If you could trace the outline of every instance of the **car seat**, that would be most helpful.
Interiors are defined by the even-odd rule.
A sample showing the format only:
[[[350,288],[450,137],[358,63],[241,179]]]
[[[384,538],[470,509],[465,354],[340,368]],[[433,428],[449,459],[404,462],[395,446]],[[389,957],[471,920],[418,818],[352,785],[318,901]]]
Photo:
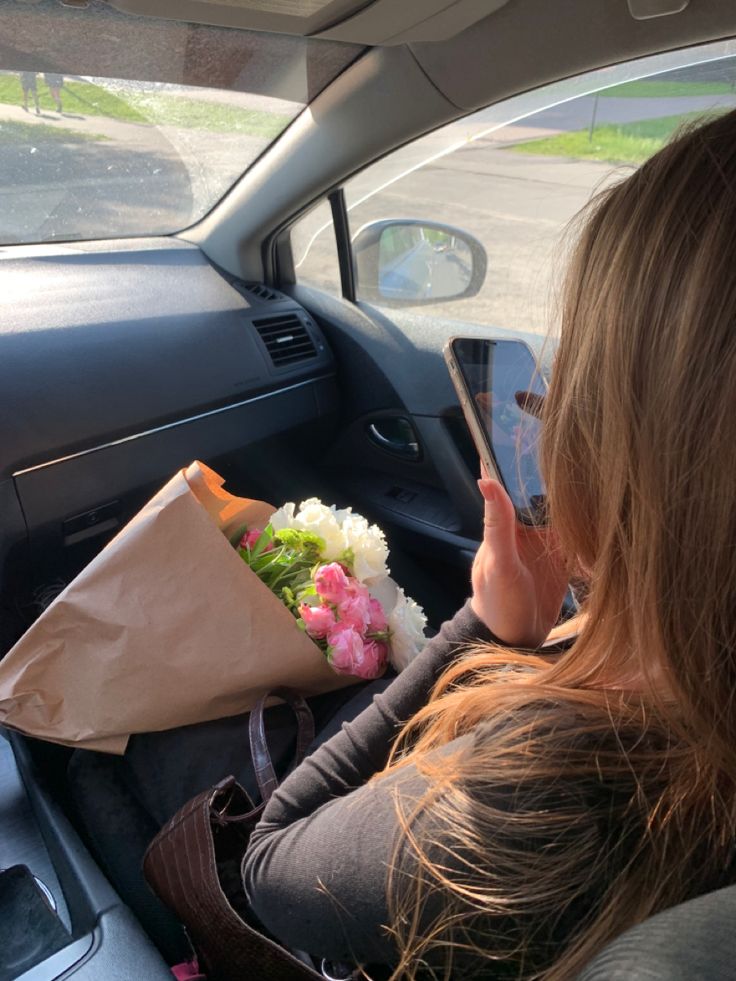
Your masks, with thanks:
[[[616,938],[578,976],[577,981],[732,981],[736,975],[736,886],[730,886],[694,899],[660,913]]]

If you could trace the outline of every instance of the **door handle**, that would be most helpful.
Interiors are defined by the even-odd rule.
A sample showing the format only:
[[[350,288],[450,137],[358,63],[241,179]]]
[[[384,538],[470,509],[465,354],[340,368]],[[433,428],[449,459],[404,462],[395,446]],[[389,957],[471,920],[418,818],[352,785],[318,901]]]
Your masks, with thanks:
[[[368,435],[372,442],[384,450],[398,456],[415,461],[420,459],[421,451],[417,435],[411,422],[406,417],[388,417],[371,422],[367,428]]]

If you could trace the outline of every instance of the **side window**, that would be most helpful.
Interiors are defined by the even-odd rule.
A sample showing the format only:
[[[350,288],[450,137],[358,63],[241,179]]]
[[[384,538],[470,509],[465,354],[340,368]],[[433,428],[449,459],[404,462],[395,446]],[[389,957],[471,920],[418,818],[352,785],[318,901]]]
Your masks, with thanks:
[[[591,73],[510,100],[457,121],[370,166],[346,184],[345,191],[358,276],[358,299],[389,308],[397,319],[397,308],[518,332],[546,333],[554,324],[555,292],[564,265],[565,227],[596,191],[625,175],[659,149],[684,121],[736,107],[736,57],[733,43],[723,42],[672,52]]]
[[[296,278],[299,283],[337,294],[341,293],[341,282],[334,226],[329,202],[323,201],[299,219],[291,228],[290,238]]]

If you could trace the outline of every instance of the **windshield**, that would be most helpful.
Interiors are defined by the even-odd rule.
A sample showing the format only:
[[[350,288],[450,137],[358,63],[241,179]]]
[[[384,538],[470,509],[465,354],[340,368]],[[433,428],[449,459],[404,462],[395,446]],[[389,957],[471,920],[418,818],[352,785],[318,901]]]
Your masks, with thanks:
[[[0,243],[9,244],[167,234],[181,230],[201,218],[310,101],[361,52],[357,46],[127,15],[94,0],[81,10],[63,6],[53,0],[42,0],[32,5],[4,4],[0,19],[0,157],[2,164]]]

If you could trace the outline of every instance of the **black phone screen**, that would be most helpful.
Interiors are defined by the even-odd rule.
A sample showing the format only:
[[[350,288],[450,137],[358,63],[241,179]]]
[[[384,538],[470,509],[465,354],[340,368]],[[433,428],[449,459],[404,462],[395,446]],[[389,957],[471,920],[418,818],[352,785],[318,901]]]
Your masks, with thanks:
[[[470,406],[486,437],[487,445],[499,476],[521,519],[534,524],[544,523],[545,490],[539,470],[537,453],[541,424],[535,412],[539,411],[538,401],[524,397],[529,393],[535,396],[544,396],[546,388],[531,350],[524,342],[511,340],[455,339],[451,345],[470,400]]]

